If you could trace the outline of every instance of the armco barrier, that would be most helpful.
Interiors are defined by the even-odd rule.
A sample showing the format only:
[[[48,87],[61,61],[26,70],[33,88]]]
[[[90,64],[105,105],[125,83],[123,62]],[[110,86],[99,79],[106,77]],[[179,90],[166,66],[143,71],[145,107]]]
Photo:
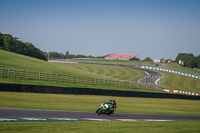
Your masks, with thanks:
[[[174,90],[163,89],[164,91],[173,93],[184,94],[196,96],[200,96],[200,94],[191,92],[184,91]]]
[[[172,70],[160,68],[154,67],[144,66],[140,66],[140,68],[144,68],[157,70],[169,72],[182,75],[191,77],[195,78],[200,79],[200,76],[196,76],[191,74],[184,73]]]
[[[135,97],[154,98],[164,98],[181,99],[200,100],[200,97],[198,96],[194,96],[178,94],[159,93],[144,92],[130,91],[109,90],[101,89],[85,88],[81,88],[63,87],[45,86],[30,85],[18,84],[14,84],[0,83],[0,91],[13,92],[22,92],[41,93],[45,93],[64,94],[70,94],[89,95],[93,95],[110,96],[129,97]]]

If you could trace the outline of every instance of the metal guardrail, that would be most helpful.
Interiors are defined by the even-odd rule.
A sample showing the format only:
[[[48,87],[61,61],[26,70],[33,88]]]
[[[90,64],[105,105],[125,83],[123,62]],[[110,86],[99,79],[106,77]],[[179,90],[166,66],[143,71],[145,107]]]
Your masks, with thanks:
[[[196,71],[190,71],[182,69],[172,68],[173,67],[168,67],[169,70],[176,71],[182,73],[184,73],[196,76],[200,77],[200,73],[198,71],[194,72]]]
[[[0,72],[0,77],[3,78],[7,78],[26,79],[31,80],[46,81],[50,81],[57,82],[78,84],[93,85],[103,86],[112,87],[122,88],[137,89],[141,89],[154,90],[158,88],[159,87],[153,84],[141,84],[131,81],[110,80],[104,79],[92,78],[77,76],[68,75],[64,74],[44,73],[40,72],[34,72],[19,70],[2,69],[1,67]]]
[[[200,79],[200,76],[192,75],[193,74],[184,73],[172,70],[160,68],[154,67],[145,66],[141,66],[140,68],[144,68],[148,69],[157,70],[168,72],[177,74],[186,76],[194,78]]]

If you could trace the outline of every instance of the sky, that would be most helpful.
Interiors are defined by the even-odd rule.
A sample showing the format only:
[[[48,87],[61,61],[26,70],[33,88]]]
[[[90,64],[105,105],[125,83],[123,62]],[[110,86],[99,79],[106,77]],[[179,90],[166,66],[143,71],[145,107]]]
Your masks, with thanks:
[[[67,50],[71,54],[79,54],[97,56],[101,56],[109,54],[117,54],[138,55],[138,58],[143,59],[147,57],[154,59],[168,58],[175,59],[178,53],[192,53],[196,56],[200,55],[200,0],[0,0],[0,32],[4,34],[10,34],[24,42],[30,42],[43,51],[48,52],[52,51],[65,53]]]

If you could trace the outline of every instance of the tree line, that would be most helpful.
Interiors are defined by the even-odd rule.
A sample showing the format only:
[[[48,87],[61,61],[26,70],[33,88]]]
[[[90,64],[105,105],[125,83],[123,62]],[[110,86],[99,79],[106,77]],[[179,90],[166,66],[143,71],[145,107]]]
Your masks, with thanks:
[[[44,53],[44,52],[37,48],[31,43],[25,42],[23,42],[17,39],[20,39],[16,37],[11,36],[13,35],[7,34],[2,34],[0,31],[0,49],[12,52],[21,54],[32,57],[44,60],[48,60],[47,59]]]
[[[200,69],[200,54],[199,56],[195,56],[191,53],[179,53],[175,60],[178,64],[180,59],[182,62],[183,60],[183,64],[182,65],[186,67],[195,68],[196,68]]]
[[[41,50],[40,49],[35,47],[32,43],[24,42],[20,41],[19,38],[13,36],[9,34],[2,34],[0,31],[0,49],[16,53],[21,54],[32,57],[40,59],[47,61],[47,59],[63,59],[80,58],[93,58],[90,54],[89,56],[78,54],[80,55],[69,54],[69,53],[67,50],[65,54],[56,52],[45,52]]]
[[[76,55],[68,53],[70,52],[68,51],[67,50],[65,54],[56,52],[51,52],[45,53],[48,58],[48,59],[52,60],[57,59],[65,59],[80,58],[94,58],[94,57],[90,55],[88,56],[80,54]]]

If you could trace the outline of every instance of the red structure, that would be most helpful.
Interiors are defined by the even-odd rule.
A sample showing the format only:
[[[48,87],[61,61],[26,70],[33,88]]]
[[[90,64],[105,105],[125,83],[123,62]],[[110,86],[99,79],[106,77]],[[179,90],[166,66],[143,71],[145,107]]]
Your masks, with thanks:
[[[105,59],[110,60],[132,60],[138,56],[136,55],[121,55],[114,54],[110,55],[106,57],[105,58]]]

